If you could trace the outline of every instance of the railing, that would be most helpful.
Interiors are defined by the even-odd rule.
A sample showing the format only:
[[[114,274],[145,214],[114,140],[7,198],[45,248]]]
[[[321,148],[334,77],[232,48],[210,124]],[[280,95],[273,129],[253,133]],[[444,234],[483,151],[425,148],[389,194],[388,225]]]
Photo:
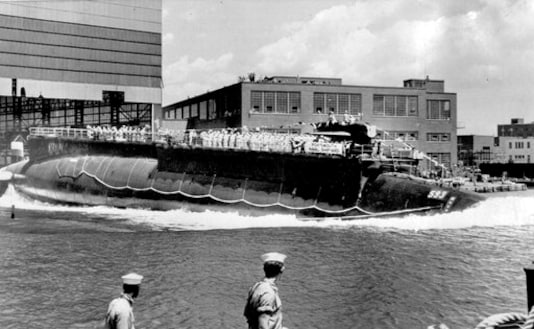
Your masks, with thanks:
[[[79,139],[124,142],[157,142],[172,145],[191,147],[229,149],[239,149],[255,151],[294,153],[311,153],[329,155],[354,156],[367,154],[370,159],[404,159],[413,157],[413,150],[402,150],[393,146],[391,142],[381,141],[382,146],[377,149],[377,142],[373,145],[358,145],[349,149],[350,143],[342,142],[317,142],[310,136],[291,136],[283,134],[270,134],[278,138],[273,141],[261,140],[259,132],[248,133],[246,138],[242,134],[234,135],[218,134],[217,137],[202,134],[192,131],[188,131],[182,134],[174,134],[162,132],[152,135],[148,132],[144,132],[140,130],[114,130],[97,127],[91,129],[59,127],[33,127],[29,129],[30,137],[54,137],[68,139]]]
[[[78,139],[86,139],[90,138],[89,136],[89,132],[87,129],[77,128],[50,127],[49,127],[31,127],[29,130],[30,136],[41,137],[56,137]]]

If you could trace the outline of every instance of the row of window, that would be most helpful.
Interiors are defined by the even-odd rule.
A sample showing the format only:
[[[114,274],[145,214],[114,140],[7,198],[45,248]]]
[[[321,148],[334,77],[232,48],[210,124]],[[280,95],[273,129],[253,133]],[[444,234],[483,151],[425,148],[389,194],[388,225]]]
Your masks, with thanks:
[[[529,164],[531,160],[531,156],[530,155],[524,156],[526,155],[509,155],[509,160],[511,161],[515,160],[518,161],[522,161],[526,159]]]
[[[418,136],[418,132],[416,131],[388,131],[388,132],[383,135],[382,137],[381,133],[378,134],[380,139],[381,138],[382,138],[386,140],[394,140],[411,141],[415,141],[419,139]]]
[[[27,108],[20,115],[21,123],[23,127],[27,127],[39,125],[62,126],[71,126],[79,124],[86,125],[91,125],[96,124],[100,125],[112,123],[111,112],[111,107],[90,102],[82,103],[78,115],[75,108],[59,108],[58,104],[63,104],[65,107],[68,103],[61,100],[52,104],[47,111],[37,111]],[[128,124],[135,119],[140,123],[144,123],[149,124],[151,119],[150,108],[150,104],[123,104],[120,110],[117,124]],[[18,126],[18,120],[14,117],[12,109],[8,109],[0,107],[0,131],[12,130]]]
[[[515,149],[521,149],[525,148],[525,142],[521,141],[516,141],[515,143],[513,142],[509,142],[509,149],[513,149],[514,148],[513,146],[515,145]],[[526,144],[526,148],[530,148],[530,141],[527,141]]]
[[[450,142],[451,138],[450,137],[450,133],[427,133],[427,141],[432,142]]]
[[[301,103],[300,92],[251,91],[251,108],[254,112],[263,113],[300,113]],[[313,106],[316,113],[320,114],[333,112],[337,114],[347,114],[358,115],[362,113],[362,101],[361,94],[335,93],[314,93],[313,98]],[[373,95],[373,116],[396,117],[416,117],[419,115],[418,106],[418,96],[391,95]],[[450,100],[427,100],[427,118],[434,120],[451,120]]]
[[[373,115],[378,116],[387,116],[402,117],[411,116],[415,117],[418,116],[418,96],[405,96],[383,95],[374,95],[373,100]]]
[[[263,113],[300,113],[301,103],[301,96],[299,92],[263,91],[251,91],[251,108],[254,112]]]
[[[301,113],[301,92],[273,91],[251,91],[250,106],[252,113],[271,113],[290,114]],[[313,93],[313,100],[314,113],[322,114],[332,112],[340,115],[345,114],[358,115],[362,114],[362,94],[336,93]],[[419,116],[418,96],[388,95],[373,95],[373,116],[394,117],[415,117]],[[173,109],[167,110],[164,116],[168,119],[185,119],[197,117],[202,120],[212,120],[223,114],[217,113],[216,102],[213,98],[205,101]],[[450,100],[427,100],[427,119],[436,120],[451,120]],[[231,115],[236,113],[224,113],[224,116]]]
[[[415,141],[419,140],[419,135],[417,131],[389,131],[383,135],[379,132],[377,136],[379,139],[392,140],[411,141]],[[428,142],[438,142],[447,143],[451,141],[450,133],[427,133],[426,137]]]
[[[318,114],[334,112],[336,114],[348,114],[357,115],[361,114],[361,94],[333,93],[314,93],[313,97],[313,101],[315,112]]]
[[[166,111],[165,116],[166,119],[182,119],[195,118],[197,117],[202,120],[211,120],[217,118],[217,110],[216,103],[214,99],[203,101],[196,103],[172,109]]]

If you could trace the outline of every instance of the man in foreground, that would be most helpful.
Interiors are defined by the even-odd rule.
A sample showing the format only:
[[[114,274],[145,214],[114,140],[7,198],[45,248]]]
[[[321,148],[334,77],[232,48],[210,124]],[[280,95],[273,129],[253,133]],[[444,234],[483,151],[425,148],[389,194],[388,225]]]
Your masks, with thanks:
[[[110,302],[106,316],[105,325],[105,329],[135,329],[134,324],[133,305],[134,299],[139,295],[141,281],[144,277],[135,273],[132,273],[122,276],[123,286],[123,292],[121,296],[115,299]]]
[[[244,315],[247,319],[249,329],[286,329],[282,325],[282,310],[281,312],[282,303],[278,294],[278,289],[275,283],[279,280],[285,268],[284,263],[286,255],[274,252],[262,255],[264,267],[265,277],[263,280],[256,283],[250,288],[244,312]]]

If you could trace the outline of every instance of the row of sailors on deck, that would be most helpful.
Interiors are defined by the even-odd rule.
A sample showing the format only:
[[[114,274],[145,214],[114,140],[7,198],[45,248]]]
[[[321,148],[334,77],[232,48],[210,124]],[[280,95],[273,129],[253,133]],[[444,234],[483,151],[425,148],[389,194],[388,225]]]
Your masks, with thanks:
[[[86,127],[87,131],[88,138],[96,140],[118,141],[139,142],[146,142],[151,134],[150,128],[147,124],[143,127],[138,127],[128,126],[124,125],[119,128],[112,126],[91,126],[89,125]]]
[[[309,135],[287,134],[269,132],[251,131],[220,130],[216,131],[209,130],[198,133],[193,130],[189,130],[185,138],[186,145],[219,148],[244,149],[257,151],[280,152],[301,152],[305,143],[311,142],[335,143],[327,140],[318,140],[317,137]]]
[[[272,152],[289,152],[296,153],[305,152],[307,146],[314,142],[319,143],[336,146],[337,149],[343,150],[349,143],[335,142],[331,141],[327,138],[308,135],[293,134],[269,132],[254,130],[250,131],[246,128],[241,130],[235,129],[210,130],[198,132],[194,130],[188,130],[182,135],[167,131],[159,132],[167,136],[166,140],[167,144],[183,144],[194,147],[225,148]]]

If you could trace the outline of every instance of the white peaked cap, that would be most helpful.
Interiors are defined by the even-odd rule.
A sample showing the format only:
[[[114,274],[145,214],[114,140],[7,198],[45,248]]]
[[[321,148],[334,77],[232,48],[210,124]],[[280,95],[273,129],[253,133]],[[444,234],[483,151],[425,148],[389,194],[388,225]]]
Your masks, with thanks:
[[[122,277],[123,284],[134,285],[140,285],[143,278],[143,276],[135,273],[130,273],[123,276]]]
[[[276,252],[268,252],[270,253],[263,254],[261,257],[264,263],[272,261],[279,262],[283,264],[285,260],[287,257],[286,255]]]

